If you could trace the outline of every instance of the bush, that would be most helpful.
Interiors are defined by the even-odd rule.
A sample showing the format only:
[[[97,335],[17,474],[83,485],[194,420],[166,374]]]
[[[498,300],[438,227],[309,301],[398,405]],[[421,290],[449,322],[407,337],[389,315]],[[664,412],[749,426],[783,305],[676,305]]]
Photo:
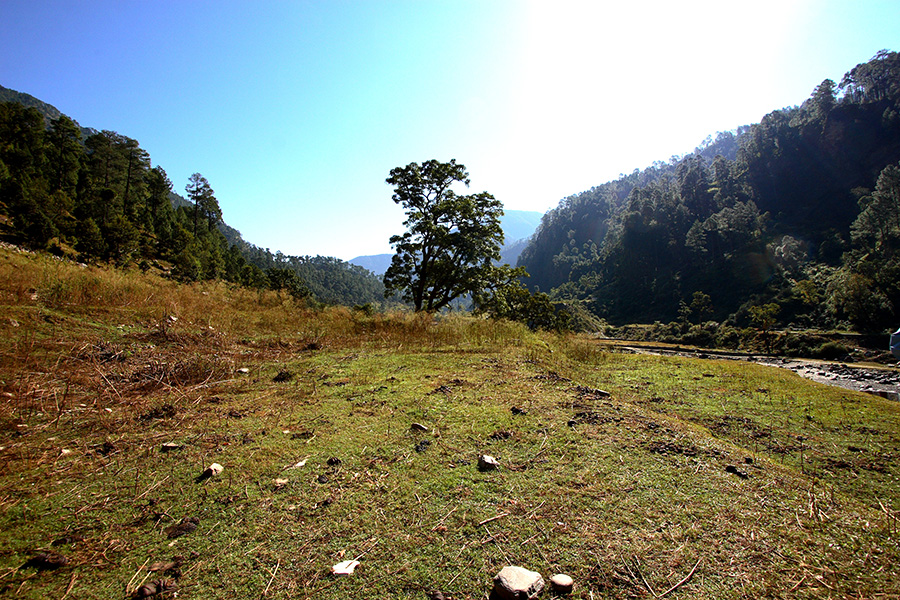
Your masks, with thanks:
[[[814,357],[830,360],[836,360],[849,354],[850,350],[848,347],[838,342],[826,342],[817,348],[814,353]]]

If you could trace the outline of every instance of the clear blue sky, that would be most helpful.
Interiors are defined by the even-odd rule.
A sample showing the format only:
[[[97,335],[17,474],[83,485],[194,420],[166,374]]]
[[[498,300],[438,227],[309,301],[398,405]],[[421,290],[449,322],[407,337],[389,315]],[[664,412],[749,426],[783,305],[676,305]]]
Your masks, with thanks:
[[[384,181],[391,168],[434,158],[464,162],[472,176],[471,191],[488,190],[511,209],[546,211],[563,198],[675,154],[689,152],[709,134],[755,122],[771,110],[801,103],[825,77],[838,81],[846,71],[883,49],[900,50],[900,1],[821,0],[566,2],[562,0],[272,1],[0,0],[0,84],[53,104],[84,126],[112,130],[136,139],[167,172],[180,194],[193,171],[208,177],[227,219],[251,243],[288,253],[343,257],[389,252],[389,235],[402,232],[402,215]]]

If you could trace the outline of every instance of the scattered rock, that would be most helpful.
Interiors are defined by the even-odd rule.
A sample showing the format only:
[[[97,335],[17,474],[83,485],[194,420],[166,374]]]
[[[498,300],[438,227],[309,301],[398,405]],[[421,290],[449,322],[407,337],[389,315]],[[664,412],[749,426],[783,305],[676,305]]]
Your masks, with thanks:
[[[293,379],[294,375],[290,370],[283,369],[273,378],[273,382],[277,382],[277,383],[289,381]]]
[[[55,547],[57,546],[69,544],[77,542],[84,541],[84,537],[77,535],[67,535],[56,539],[50,544]]]
[[[176,577],[180,577],[180,568],[183,562],[183,558],[180,556],[175,556],[169,561],[159,561],[152,563],[147,567],[147,571],[152,572],[166,572]]]
[[[497,430],[490,435],[490,439],[497,441],[509,439],[513,434],[509,431],[501,430]]]
[[[510,409],[512,414],[515,415],[526,415],[527,411],[524,408],[516,407],[515,406]]]
[[[138,420],[145,422],[157,419],[163,419],[170,418],[176,415],[177,412],[175,407],[171,403],[167,403],[154,408],[138,416]]]
[[[342,463],[341,459],[340,459],[336,457],[332,457],[327,460],[327,465],[332,467],[336,467],[341,465]]]
[[[55,570],[68,564],[68,557],[55,552],[45,551],[37,553],[25,563],[24,567],[31,567],[40,570]]]
[[[165,533],[169,539],[174,539],[194,532],[197,528],[200,522],[197,517],[184,517],[180,523],[171,526],[165,529]]]
[[[320,474],[317,478],[318,483],[323,484],[327,484],[329,481],[328,477],[324,474]]]
[[[166,442],[161,445],[160,450],[163,453],[180,450],[183,448],[183,445],[173,442]]]
[[[737,469],[737,467],[733,465],[728,465],[725,470],[728,474],[729,473],[736,475],[742,479],[746,479],[750,476],[748,474]]]
[[[414,446],[415,452],[420,453],[425,452],[431,443],[429,440],[421,440]]]
[[[95,444],[91,446],[94,451],[103,456],[107,456],[117,449],[114,444],[107,440],[102,444]]]
[[[248,374],[250,373],[250,369],[245,367],[243,367],[236,369],[236,371],[239,374]]]
[[[135,591],[132,597],[137,599],[140,598],[147,598],[168,592],[178,590],[177,585],[173,580],[167,579],[161,579],[143,585]]]
[[[410,425],[410,430],[423,432],[427,432],[430,430],[426,426],[415,422]]]
[[[505,566],[494,579],[494,591],[498,597],[504,600],[535,600],[546,585],[540,573],[517,566]]]
[[[558,594],[568,594],[573,591],[574,581],[570,576],[563,574],[555,574],[550,580],[551,589]]]
[[[347,576],[353,573],[355,569],[360,563],[356,560],[347,560],[332,566],[331,573],[336,576]]]
[[[223,472],[224,468],[223,466],[217,463],[213,463],[205,469],[198,479],[201,480],[207,479],[218,476]]]
[[[276,489],[280,489],[287,485],[290,481],[287,479],[281,478],[277,478],[275,479],[274,480],[274,484]]]
[[[495,457],[488,455],[480,455],[478,463],[478,469],[481,471],[489,471],[498,469],[501,466]]]

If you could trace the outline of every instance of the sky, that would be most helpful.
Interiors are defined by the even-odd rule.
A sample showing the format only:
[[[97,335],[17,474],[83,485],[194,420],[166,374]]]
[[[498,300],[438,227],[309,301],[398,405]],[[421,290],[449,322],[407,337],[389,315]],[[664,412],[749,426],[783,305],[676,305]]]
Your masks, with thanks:
[[[838,82],[845,72],[884,49],[900,51],[900,4],[895,0],[616,1],[440,0],[271,1],[0,0],[0,84],[48,102],[86,127],[111,130],[135,139],[166,172],[181,195],[192,173],[199,172],[209,180],[227,221],[251,243],[287,254],[352,257],[390,252],[389,237],[403,232],[404,216],[385,180],[392,168],[433,159],[462,162],[471,174],[470,192],[489,191],[509,209],[546,212],[562,199],[697,147],[708,135],[757,122],[769,111],[802,103],[826,77]]]

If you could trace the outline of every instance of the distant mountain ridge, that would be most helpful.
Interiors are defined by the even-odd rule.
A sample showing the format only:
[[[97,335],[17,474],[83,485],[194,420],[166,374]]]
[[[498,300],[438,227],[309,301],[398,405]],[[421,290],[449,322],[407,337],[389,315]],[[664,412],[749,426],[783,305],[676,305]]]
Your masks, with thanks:
[[[507,263],[515,267],[519,255],[527,244],[527,239],[535,232],[543,217],[543,213],[535,211],[505,210],[500,222],[504,232],[505,243],[501,251],[501,263]],[[383,275],[390,266],[393,254],[388,253],[384,254],[358,256],[347,262],[364,268],[379,276]]]

